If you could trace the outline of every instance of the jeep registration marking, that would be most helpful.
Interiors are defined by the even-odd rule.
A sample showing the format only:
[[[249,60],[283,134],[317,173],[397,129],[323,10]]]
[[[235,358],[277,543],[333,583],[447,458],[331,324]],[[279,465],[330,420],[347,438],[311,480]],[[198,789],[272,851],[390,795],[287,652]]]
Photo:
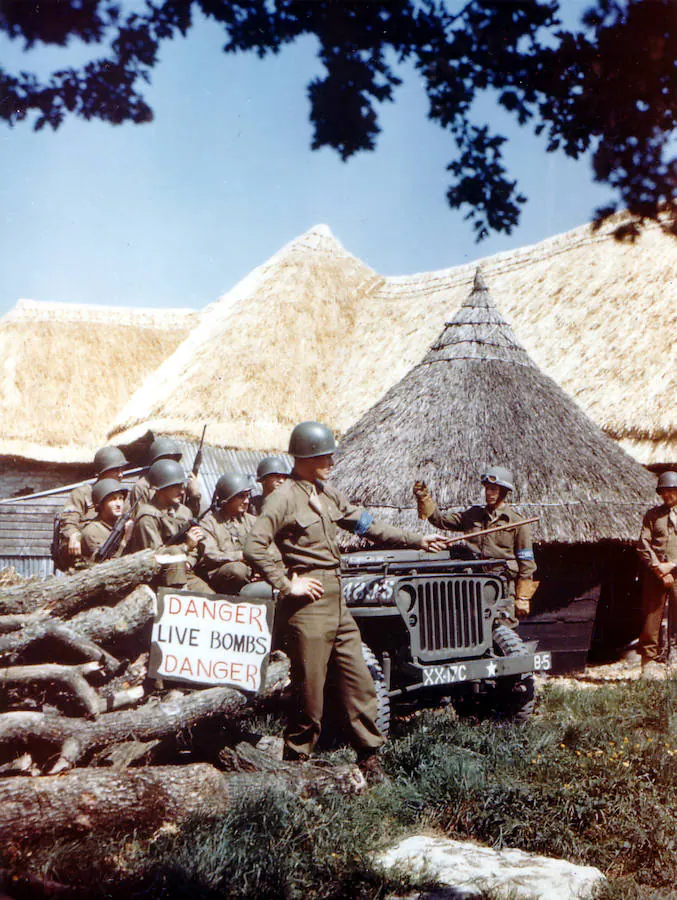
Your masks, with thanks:
[[[467,677],[467,667],[463,664],[456,664],[458,665],[438,666],[424,669],[423,672],[424,679],[423,684],[428,685],[448,684],[458,682],[465,681]]]
[[[534,671],[546,671],[550,669],[552,664],[550,652],[543,652],[534,654]]]

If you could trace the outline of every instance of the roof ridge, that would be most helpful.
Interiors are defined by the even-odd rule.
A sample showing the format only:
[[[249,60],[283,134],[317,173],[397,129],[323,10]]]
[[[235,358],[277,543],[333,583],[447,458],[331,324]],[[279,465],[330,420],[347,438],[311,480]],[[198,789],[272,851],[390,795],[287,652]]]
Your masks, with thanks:
[[[56,324],[70,322],[80,323],[85,322],[106,324],[131,325],[138,327],[147,327],[171,329],[190,318],[199,316],[199,310],[187,308],[118,307],[84,303],[80,304],[55,301],[40,301],[22,298],[2,319],[3,323],[16,322],[45,321]]]

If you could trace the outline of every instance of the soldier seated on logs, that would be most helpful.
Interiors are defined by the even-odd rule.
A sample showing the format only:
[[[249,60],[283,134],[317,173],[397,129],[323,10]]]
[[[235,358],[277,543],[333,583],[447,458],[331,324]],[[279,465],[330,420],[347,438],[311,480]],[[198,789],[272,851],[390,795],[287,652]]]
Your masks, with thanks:
[[[260,513],[265,499],[278,487],[291,476],[291,467],[286,460],[279,456],[269,456],[260,461],[257,468],[256,477],[262,488],[262,494],[250,497],[250,510],[255,516]]]
[[[159,460],[168,459],[180,463],[182,458],[182,450],[176,441],[167,437],[161,437],[153,441],[149,450],[148,463],[150,467]],[[201,504],[201,493],[197,477],[191,472],[186,480],[183,502],[195,516],[199,516]],[[141,475],[131,490],[130,500],[131,505],[151,502],[155,491],[146,475]]]
[[[65,571],[83,562],[82,541],[82,532],[86,524],[94,520],[97,514],[92,497],[93,485],[88,483],[75,488],[71,493],[64,507],[55,519],[52,555],[56,568]],[[120,482],[128,462],[121,450],[117,447],[109,446],[98,450],[94,457],[94,467],[96,474],[96,483],[104,479],[113,479]]]
[[[164,569],[157,584],[209,593],[213,593],[207,584],[193,573],[200,557],[204,534],[198,522],[193,516],[190,509],[182,503],[185,477],[181,465],[174,460],[160,459],[151,466],[148,475],[149,484],[154,493],[151,501],[137,505],[134,528],[127,547],[127,554],[144,549],[164,548],[166,552],[177,556],[177,563]]]
[[[468,532],[478,531],[497,526],[519,523],[521,517],[509,506],[508,495],[515,489],[511,471],[502,466],[489,466],[481,476],[485,494],[485,506],[475,505],[459,513],[441,512],[424,482],[415,482],[414,489],[420,517],[429,520],[435,529]],[[531,530],[527,523],[516,528],[468,539],[468,543],[478,551],[480,558],[504,560],[505,575],[508,579],[509,595],[502,609],[505,623],[513,627],[517,625],[515,611],[520,618],[530,613],[530,601],[538,584],[532,580],[536,569],[533,550]]]
[[[125,511],[126,500],[129,489],[113,478],[108,478],[98,481],[92,488],[92,500],[97,512],[96,518],[84,526],[82,533],[82,557],[89,562],[96,562],[95,557],[112,533],[113,528]],[[132,532],[135,522],[130,518],[125,524],[119,544],[110,554],[109,558],[119,557],[123,554]]]
[[[201,526],[204,533],[204,547],[201,560],[200,571],[215,591],[226,594],[237,594],[245,584],[259,580],[258,576],[244,560],[243,552],[244,540],[256,519],[249,511],[250,493],[249,477],[238,473],[230,472],[222,475],[217,483],[214,495],[213,510],[207,513],[201,521]]]

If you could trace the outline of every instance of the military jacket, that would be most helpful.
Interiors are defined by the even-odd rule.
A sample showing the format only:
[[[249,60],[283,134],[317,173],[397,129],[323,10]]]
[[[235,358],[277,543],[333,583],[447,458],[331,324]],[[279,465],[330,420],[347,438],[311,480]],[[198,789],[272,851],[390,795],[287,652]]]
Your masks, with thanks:
[[[677,507],[672,510],[664,503],[649,510],[644,517],[638,543],[638,553],[641,560],[646,566],[656,572],[660,563],[670,562],[677,566]]]
[[[82,532],[82,554],[85,559],[93,561],[96,553],[105,542],[111,533],[112,527],[97,517],[97,518],[86,524]],[[115,558],[121,556],[125,549],[125,542],[123,537],[116,551],[111,558]]]
[[[194,518],[190,509],[183,504],[179,504],[168,509],[161,509],[152,501],[148,503],[141,503],[137,508],[134,528],[129,542],[126,549],[126,553],[133,553],[143,549],[153,549],[163,547],[168,540],[176,535],[178,531]],[[193,565],[196,561],[198,556],[198,548],[185,552]]]
[[[532,578],[536,569],[534,558],[531,530],[529,525],[523,525],[518,528],[468,539],[468,543],[477,549],[481,558],[492,558],[505,560],[509,572],[513,577]],[[429,517],[431,523],[436,529],[466,532],[471,532],[519,521],[523,518],[504,502],[501,506],[494,510],[479,505],[473,506],[459,513],[441,513],[437,507]]]
[[[368,511],[354,505],[343,495],[333,488],[320,482],[312,483],[292,476],[267,497],[264,507],[246,538],[244,549],[245,560],[262,572],[267,581],[284,596],[290,591],[290,574],[310,572],[314,570],[338,570],[340,565],[340,552],[336,540],[339,527],[380,542],[420,548],[424,545],[422,535],[375,521]],[[270,549],[274,542],[282,557],[276,560]]]
[[[84,526],[96,518],[97,513],[92,501],[92,484],[85,484],[73,489],[66,504],[59,514],[59,532],[64,539],[69,539],[72,534],[81,532]]]
[[[145,475],[141,475],[134,485],[130,493],[130,503],[133,507],[137,501],[140,508],[141,504],[150,503],[155,494],[155,490],[150,484]],[[185,494],[185,504],[190,510],[195,517],[199,515],[201,506],[201,495],[199,489],[193,490],[189,481]]]
[[[250,497],[249,509],[252,515],[257,516],[259,515],[261,511],[263,506],[264,500],[263,494],[257,494]]]
[[[237,518],[224,518],[218,511],[208,513],[201,521],[201,526],[205,534],[204,548],[202,558],[202,562],[207,571],[211,571],[228,563],[243,561],[243,549],[246,536],[256,520],[256,517],[247,512]]]

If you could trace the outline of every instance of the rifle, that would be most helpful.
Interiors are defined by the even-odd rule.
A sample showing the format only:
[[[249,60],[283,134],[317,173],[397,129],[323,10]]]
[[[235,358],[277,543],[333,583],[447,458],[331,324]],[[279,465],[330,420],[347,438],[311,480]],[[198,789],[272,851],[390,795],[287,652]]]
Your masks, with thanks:
[[[539,521],[540,517],[536,516],[515,522],[509,523],[459,535],[455,537],[444,539],[447,546],[467,540],[474,537],[486,535],[502,531],[514,530],[523,525]]]
[[[215,508],[215,495],[214,495],[209,507],[197,517],[192,518],[182,526],[176,534],[175,534],[165,541],[165,546],[174,546],[182,543],[186,535],[191,528],[200,525],[202,519]]]
[[[0,504],[7,504],[12,503],[65,493],[82,486],[89,484],[94,484],[98,479],[98,475],[97,476],[78,482],[55,488],[49,489],[44,491],[25,494],[13,497],[0,499]],[[141,473],[147,471],[147,467],[136,467],[123,472],[123,478]]]
[[[207,425],[205,424],[203,428],[202,434],[198,449],[195,458],[192,469],[192,474],[197,477],[200,468],[202,463],[203,455],[203,447]]]
[[[131,519],[139,502],[138,500],[130,510],[119,517],[105,541],[98,549],[94,556],[95,562],[101,562],[110,559],[117,551],[121,543],[126,523]]]

